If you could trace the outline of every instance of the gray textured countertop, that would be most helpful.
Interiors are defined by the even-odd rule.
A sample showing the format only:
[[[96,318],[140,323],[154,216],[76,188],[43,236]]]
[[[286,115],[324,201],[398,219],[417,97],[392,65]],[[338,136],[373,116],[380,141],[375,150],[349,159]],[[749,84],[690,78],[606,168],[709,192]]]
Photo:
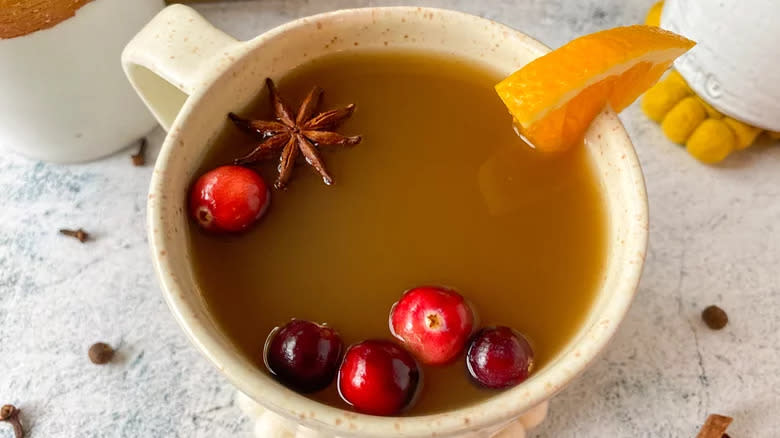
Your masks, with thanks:
[[[68,166],[44,164],[8,154],[0,155],[0,399],[21,406],[30,437],[207,437],[250,436],[250,424],[233,404],[233,389],[187,341],[164,305],[149,258],[144,224],[146,192],[152,167],[133,168],[127,150],[100,162]],[[715,412],[735,416],[731,437],[750,438],[780,436],[780,244],[780,146],[754,148],[715,168],[701,165],[663,137],[657,126],[644,119],[635,104],[621,115],[636,144],[647,179],[651,210],[650,249],[638,296],[617,337],[595,364],[552,402],[548,420],[533,437],[693,437],[707,414]],[[464,10],[510,24],[554,47],[582,33],[622,24],[641,22],[653,0],[437,0],[420,4]],[[345,0],[264,0],[196,5],[209,20],[239,38],[248,38],[293,18],[338,8],[413,2]],[[87,361],[86,348],[101,339],[119,347],[119,360],[100,368]],[[701,309],[714,302],[727,309],[732,322],[720,333],[708,330],[699,319]],[[86,245],[57,234],[57,228],[82,226],[96,237]],[[164,135],[159,129],[149,136],[152,158]],[[0,427],[0,437],[12,437],[10,427]]]

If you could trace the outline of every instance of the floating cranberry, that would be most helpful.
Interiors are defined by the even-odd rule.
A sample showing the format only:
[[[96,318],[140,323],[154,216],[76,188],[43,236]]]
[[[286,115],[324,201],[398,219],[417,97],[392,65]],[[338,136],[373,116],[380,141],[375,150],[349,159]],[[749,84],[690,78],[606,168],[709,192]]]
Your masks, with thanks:
[[[336,331],[326,326],[303,320],[293,320],[283,327],[272,332],[266,342],[265,355],[265,362],[270,372],[280,381],[287,386],[299,392],[306,393],[314,392],[325,388],[333,381],[338,371],[339,363],[344,347],[340,336]]]
[[[239,166],[230,166],[220,166],[206,173],[199,178],[191,189],[189,206],[192,217],[205,229],[211,231],[219,231],[236,232],[245,230],[262,216],[268,207],[270,200],[270,194],[267,186],[263,179],[253,170]]]
[[[474,327],[474,315],[469,305],[463,297],[455,291],[440,287],[419,287],[407,291],[391,309],[390,322],[390,330],[423,364],[436,365],[445,364],[453,360],[463,350]]]
[[[499,327],[481,329],[473,338],[466,357],[467,367],[473,379],[479,384],[488,388],[497,389],[512,387],[524,381],[529,375],[533,366],[533,352],[531,346],[524,336],[509,328],[499,326]]]
[[[421,373],[415,360],[407,351],[390,341],[378,340],[370,340],[351,346],[347,351],[339,371],[338,382],[339,391],[343,399],[358,411],[366,414],[387,416],[396,415],[413,404],[421,378]]]

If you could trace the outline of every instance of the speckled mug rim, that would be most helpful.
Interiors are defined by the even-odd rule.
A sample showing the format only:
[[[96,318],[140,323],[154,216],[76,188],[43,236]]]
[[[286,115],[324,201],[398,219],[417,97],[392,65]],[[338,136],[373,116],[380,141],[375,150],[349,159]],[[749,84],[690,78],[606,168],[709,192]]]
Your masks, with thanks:
[[[390,7],[341,10],[295,20],[275,28],[241,45],[240,49],[225,54],[226,69],[215,69],[189,97],[175,121],[159,155],[151,183],[148,207],[149,238],[154,262],[166,300],[177,320],[192,341],[223,373],[239,389],[266,407],[305,426],[343,436],[408,437],[437,436],[481,430],[506,423],[530,408],[550,398],[587,367],[610,340],[627,311],[635,293],[641,273],[647,242],[647,201],[643,177],[636,154],[624,129],[614,113],[607,110],[594,121],[585,140],[596,151],[591,154],[604,165],[598,170],[602,178],[616,178],[625,194],[618,204],[608,207],[610,216],[618,208],[636,216],[622,237],[621,254],[632,254],[618,264],[612,299],[603,305],[595,319],[577,335],[578,342],[555,359],[554,363],[540,370],[523,384],[479,403],[439,414],[408,417],[373,417],[328,406],[299,395],[283,387],[258,370],[252,363],[236,354],[215,331],[212,324],[199,316],[186,296],[194,292],[181,289],[181,278],[192,275],[176,268],[167,254],[186,245],[186,239],[172,236],[170,231],[181,226],[182,205],[170,204],[175,200],[181,201],[183,187],[174,187],[177,196],[168,196],[172,189],[167,183],[167,176],[174,162],[186,154],[181,137],[192,111],[212,97],[212,87],[224,87],[225,81],[220,82],[229,72],[229,67],[250,56],[268,41],[293,31],[312,27],[317,23],[360,21],[373,14],[419,20],[419,26],[436,26],[439,20],[451,20],[485,28],[485,35],[501,34],[540,56],[550,50],[537,41],[502,24],[460,12],[430,8]],[[420,19],[421,14],[434,14],[438,19]]]

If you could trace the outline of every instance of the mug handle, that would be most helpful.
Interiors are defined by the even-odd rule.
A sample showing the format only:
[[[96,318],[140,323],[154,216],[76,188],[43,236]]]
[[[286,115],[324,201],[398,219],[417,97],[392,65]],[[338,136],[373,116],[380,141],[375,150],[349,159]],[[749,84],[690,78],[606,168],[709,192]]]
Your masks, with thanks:
[[[176,4],[167,7],[157,14],[126,46],[122,53],[121,60],[124,71],[135,90],[163,128],[168,131],[187,98],[198,88],[208,82],[208,75],[214,71],[209,60],[239,45],[239,41],[214,27],[193,9],[187,6]]]

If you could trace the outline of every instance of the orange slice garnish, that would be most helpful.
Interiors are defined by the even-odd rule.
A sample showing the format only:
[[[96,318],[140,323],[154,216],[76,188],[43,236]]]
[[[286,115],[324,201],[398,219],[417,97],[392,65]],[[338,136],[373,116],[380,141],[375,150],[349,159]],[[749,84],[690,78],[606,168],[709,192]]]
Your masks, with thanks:
[[[563,150],[579,142],[592,121],[607,104],[618,113],[629,105],[641,94],[657,81],[675,59],[694,46],[694,42],[676,34],[653,26],[635,25],[601,31],[578,38],[555,50],[531,62],[496,85],[496,90],[514,118],[521,134],[537,149],[549,151]]]

